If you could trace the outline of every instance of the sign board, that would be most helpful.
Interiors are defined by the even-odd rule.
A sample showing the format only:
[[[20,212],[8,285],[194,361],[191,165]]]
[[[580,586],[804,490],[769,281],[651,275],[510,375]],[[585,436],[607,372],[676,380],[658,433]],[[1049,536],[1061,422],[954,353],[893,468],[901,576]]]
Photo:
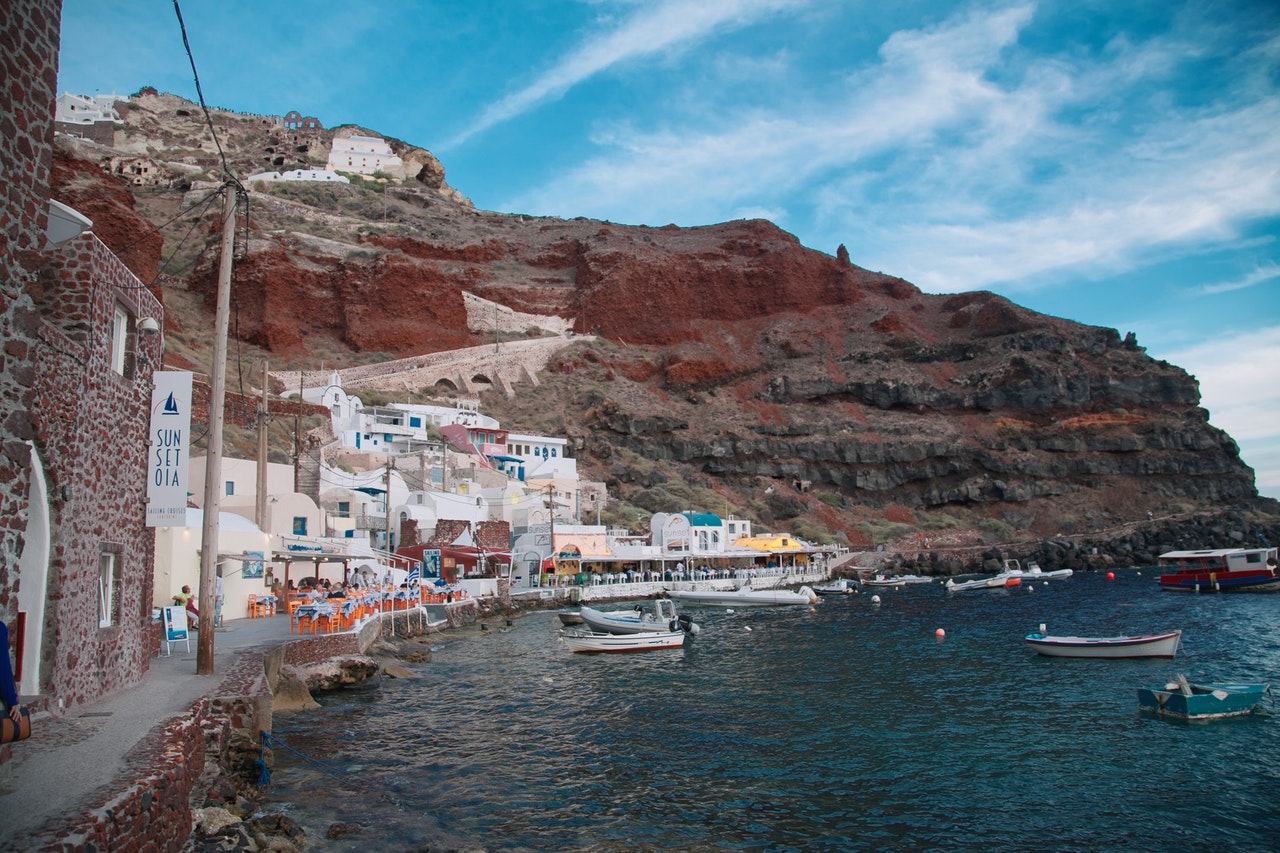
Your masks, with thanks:
[[[422,578],[439,578],[441,573],[441,567],[442,559],[440,550],[424,550],[422,554]]]
[[[162,616],[166,654],[171,653],[171,645],[176,642],[185,643],[187,651],[190,651],[190,642],[188,630],[188,616],[184,606],[167,606],[162,609]]]
[[[192,388],[192,373],[181,371],[159,371],[154,374],[155,382],[152,393],[148,457],[146,522],[149,527],[185,526],[187,509]]]

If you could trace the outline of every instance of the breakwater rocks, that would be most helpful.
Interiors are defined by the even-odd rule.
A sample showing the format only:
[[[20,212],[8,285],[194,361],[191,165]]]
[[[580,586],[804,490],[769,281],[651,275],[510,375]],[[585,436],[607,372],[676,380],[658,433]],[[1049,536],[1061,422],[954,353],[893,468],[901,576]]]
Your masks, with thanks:
[[[1078,571],[1103,570],[1114,567],[1155,565],[1160,554],[1168,551],[1280,545],[1280,514],[1225,511],[1220,513],[1203,513],[1129,523],[1094,533],[1057,537],[1037,541],[958,549],[944,549],[893,553],[878,567],[882,570],[948,576],[966,573],[1000,571],[1006,558],[1037,562],[1046,571],[1068,568]]]

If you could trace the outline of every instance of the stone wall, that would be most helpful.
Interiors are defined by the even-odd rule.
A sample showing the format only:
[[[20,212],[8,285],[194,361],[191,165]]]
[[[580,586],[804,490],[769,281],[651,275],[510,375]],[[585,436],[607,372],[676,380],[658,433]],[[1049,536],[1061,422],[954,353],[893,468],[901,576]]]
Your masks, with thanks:
[[[0,183],[0,341],[0,398],[6,402],[0,414],[0,618],[11,624],[21,606],[15,595],[17,562],[23,549],[31,471],[27,441],[35,436],[30,412],[35,393],[38,324],[25,287],[42,265],[51,154],[52,122],[55,107],[61,0],[15,0],[0,5],[0,80],[4,90],[0,102],[0,162],[5,163],[4,178]]]
[[[136,321],[149,316],[163,322],[163,310],[157,300],[95,235],[86,233],[56,250],[31,293],[41,318],[40,372],[36,384],[36,440],[49,485],[52,546],[44,617],[40,691],[66,709],[93,701],[140,680],[149,667],[153,633],[151,606],[154,577],[154,531],[145,524],[146,469],[152,375],[160,360],[161,336],[129,333],[124,374],[112,368],[112,322],[118,304]],[[99,580],[101,555],[113,554],[119,568],[110,627],[99,627]]]

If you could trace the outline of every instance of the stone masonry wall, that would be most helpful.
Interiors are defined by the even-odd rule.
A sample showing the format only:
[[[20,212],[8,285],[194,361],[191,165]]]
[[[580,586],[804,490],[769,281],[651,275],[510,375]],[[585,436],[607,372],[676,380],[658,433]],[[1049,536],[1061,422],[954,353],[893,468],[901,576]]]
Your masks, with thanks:
[[[130,334],[124,375],[111,368],[112,320],[118,304],[137,321],[148,316],[164,321],[161,304],[98,238],[87,232],[57,250],[32,293],[41,316],[40,374],[36,384],[37,442],[49,481],[52,549],[45,617],[41,692],[66,709],[88,703],[140,680],[150,666],[153,632],[151,610],[154,575],[154,531],[145,524],[146,467],[152,373],[160,360],[161,336]],[[104,552],[114,553],[120,576],[114,590],[113,625],[99,628],[99,563]]]
[[[0,5],[0,149],[5,174],[0,182],[0,359],[0,525],[0,619],[12,623],[18,611],[16,567],[23,548],[30,474],[30,453],[26,441],[34,437],[30,406],[35,396],[35,361],[39,325],[25,287],[42,265],[51,154],[61,8],[61,0],[13,0]]]

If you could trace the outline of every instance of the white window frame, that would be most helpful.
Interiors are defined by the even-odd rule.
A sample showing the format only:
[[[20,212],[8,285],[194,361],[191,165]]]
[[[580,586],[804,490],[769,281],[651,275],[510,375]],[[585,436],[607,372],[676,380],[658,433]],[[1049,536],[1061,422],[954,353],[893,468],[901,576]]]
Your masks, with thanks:
[[[117,303],[115,306],[112,320],[111,359],[111,370],[124,377],[126,371],[130,317],[129,313],[124,307]]]
[[[116,624],[116,616],[118,608],[117,595],[120,579],[120,556],[116,553],[109,551],[100,551],[98,586],[99,584],[99,628],[106,628]]]

